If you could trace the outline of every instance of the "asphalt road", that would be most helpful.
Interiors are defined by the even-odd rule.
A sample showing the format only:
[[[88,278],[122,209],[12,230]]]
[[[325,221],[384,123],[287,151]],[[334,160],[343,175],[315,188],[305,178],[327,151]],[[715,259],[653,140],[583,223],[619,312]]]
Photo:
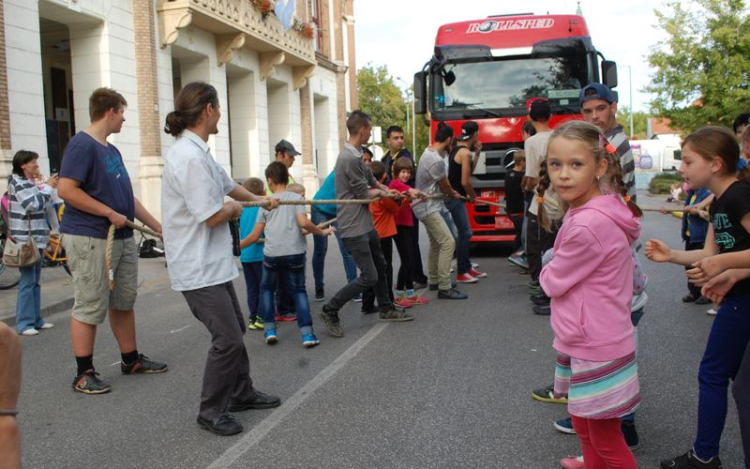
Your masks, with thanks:
[[[321,304],[311,302],[321,345],[309,350],[302,348],[295,324],[281,326],[279,345],[265,346],[260,332],[248,331],[246,339],[257,389],[280,395],[285,403],[275,410],[238,413],[246,431],[238,436],[221,438],[202,431],[195,423],[204,362],[209,343],[208,332],[191,316],[181,295],[162,287],[143,289],[136,305],[140,352],[170,365],[169,373],[150,376],[122,376],[119,372],[119,354],[110,330],[100,328],[94,364],[115,388],[111,394],[89,397],[70,390],[76,369],[69,341],[67,312],[49,318],[57,327],[34,338],[24,338],[24,379],[20,405],[24,467],[57,469],[89,467],[126,468],[399,468],[556,468],[559,458],[579,452],[577,437],[558,433],[551,423],[567,414],[563,405],[538,403],[530,398],[530,390],[552,382],[554,361],[550,320],[533,314],[526,295],[526,278],[506,262],[507,251],[490,248],[475,252],[474,259],[490,276],[477,284],[460,287],[470,295],[469,301],[437,301],[415,310],[417,321],[403,324],[380,324],[375,315],[361,316],[358,303],[345,306],[342,316],[346,334],[342,340],[329,337],[316,317]],[[657,467],[660,459],[683,453],[691,447],[696,425],[697,369],[712,320],[701,306],[683,305],[679,299],[685,294],[684,275],[679,267],[645,262],[650,300],[640,327],[640,376],[644,402],[636,418],[642,444],[636,453],[640,468]],[[721,453],[725,468],[741,468],[742,456],[736,414],[732,398]],[[646,215],[644,238],[655,236],[679,246],[678,220],[652,213]],[[345,280],[335,241],[328,255],[326,291],[331,295]],[[244,302],[244,284],[241,278],[236,284]],[[308,290],[312,292],[312,274],[308,268]]]

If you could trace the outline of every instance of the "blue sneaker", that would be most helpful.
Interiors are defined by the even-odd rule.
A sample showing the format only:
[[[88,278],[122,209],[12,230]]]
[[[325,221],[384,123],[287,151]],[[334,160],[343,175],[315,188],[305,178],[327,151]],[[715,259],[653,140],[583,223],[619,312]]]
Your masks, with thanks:
[[[264,334],[265,340],[267,344],[272,345],[277,343],[278,341],[277,335],[275,330],[266,330]]]
[[[311,348],[316,346],[320,344],[320,342],[318,338],[313,334],[304,334],[302,338],[302,343],[305,348]]]
[[[557,420],[554,424],[555,429],[563,433],[575,435],[576,433],[573,427],[572,420],[569,416],[568,418]]]

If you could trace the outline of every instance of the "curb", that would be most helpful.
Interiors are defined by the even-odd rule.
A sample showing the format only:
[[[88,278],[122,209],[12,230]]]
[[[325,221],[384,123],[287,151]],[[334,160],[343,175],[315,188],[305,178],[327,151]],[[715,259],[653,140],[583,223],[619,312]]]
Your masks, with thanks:
[[[71,309],[74,303],[74,297],[69,297],[71,298],[66,298],[58,302],[42,307],[40,312],[43,317],[48,317],[55,314],[66,311]],[[11,327],[15,326],[15,314],[1,317],[0,316],[0,320]]]

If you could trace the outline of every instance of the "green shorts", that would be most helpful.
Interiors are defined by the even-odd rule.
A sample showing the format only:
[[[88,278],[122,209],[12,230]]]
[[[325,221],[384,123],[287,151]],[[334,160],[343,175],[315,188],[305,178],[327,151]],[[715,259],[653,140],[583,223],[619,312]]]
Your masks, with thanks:
[[[73,277],[75,299],[72,312],[72,317],[80,322],[92,325],[99,325],[103,323],[109,309],[128,311],[133,309],[137,297],[138,253],[134,237],[114,240],[112,258],[115,286],[114,290],[110,292],[107,278],[105,254],[106,240],[92,237],[64,234],[62,240]]]

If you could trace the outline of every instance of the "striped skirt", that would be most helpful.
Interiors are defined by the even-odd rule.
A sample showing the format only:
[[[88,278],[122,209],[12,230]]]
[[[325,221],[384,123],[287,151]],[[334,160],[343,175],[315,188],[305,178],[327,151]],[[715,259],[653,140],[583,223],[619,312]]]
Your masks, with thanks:
[[[641,402],[635,352],[619,359],[603,362],[599,362],[577,359],[558,353],[554,387],[555,394],[568,394],[568,410],[570,414],[581,418],[598,419],[609,419],[623,417],[633,412]]]

